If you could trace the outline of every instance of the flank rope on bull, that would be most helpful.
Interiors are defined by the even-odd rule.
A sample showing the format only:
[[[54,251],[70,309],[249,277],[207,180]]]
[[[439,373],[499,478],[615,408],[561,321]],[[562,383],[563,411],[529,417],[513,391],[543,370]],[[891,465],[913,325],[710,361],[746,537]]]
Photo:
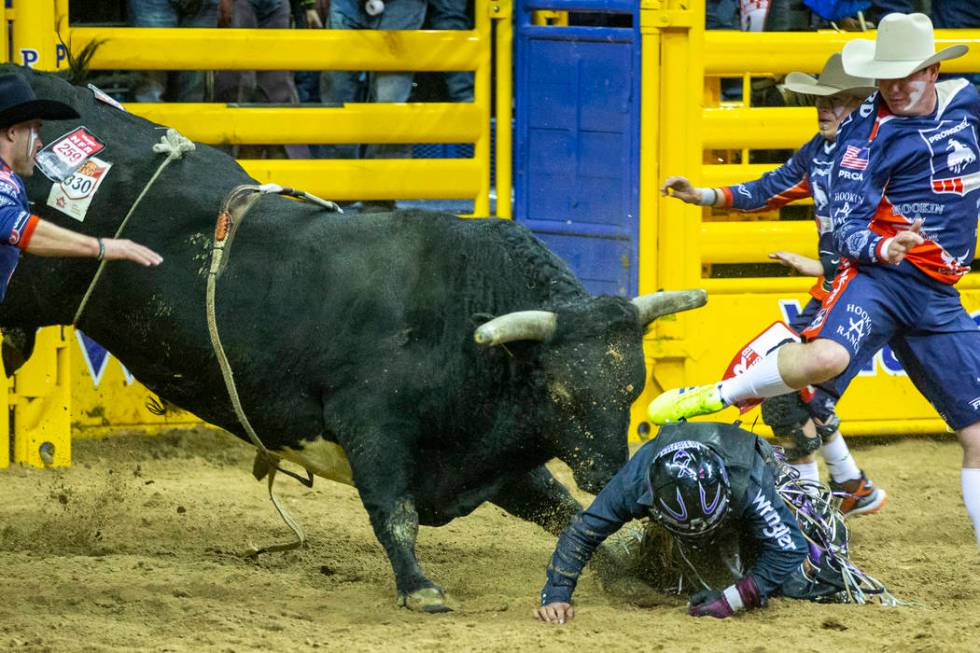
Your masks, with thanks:
[[[311,202],[330,211],[343,213],[335,203],[304,192],[272,184],[260,185],[241,185],[234,188],[226,198],[217,219],[212,250],[212,259],[207,281],[206,299],[207,321],[213,348],[219,363],[228,394],[238,419],[249,438],[258,451],[253,472],[258,480],[268,474],[268,494],[281,518],[295,535],[295,541],[283,544],[276,544],[253,548],[248,554],[254,556],[267,552],[291,550],[302,546],[306,539],[303,529],[290,515],[274,492],[273,488],[276,472],[280,471],[311,487],[314,478],[309,474],[307,480],[279,467],[278,458],[267,449],[248,419],[238,393],[233,371],[222,344],[217,326],[216,315],[216,283],[226,266],[234,234],[250,208],[262,195],[271,194],[283,195]]]
[[[153,151],[157,153],[166,153],[167,157],[161,163],[132,205],[116,232],[113,238],[119,238],[136,209],[166,167],[173,161],[182,157],[184,153],[193,151],[197,148],[194,143],[174,129],[168,129],[165,135],[161,138],[159,143],[153,145]],[[107,262],[103,258],[74,316],[72,324],[77,325],[95,288],[100,280]]]

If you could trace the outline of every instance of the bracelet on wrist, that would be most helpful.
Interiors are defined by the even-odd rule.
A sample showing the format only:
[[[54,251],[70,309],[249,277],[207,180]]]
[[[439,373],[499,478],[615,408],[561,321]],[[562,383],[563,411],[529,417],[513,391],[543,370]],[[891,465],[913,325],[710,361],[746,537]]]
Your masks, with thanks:
[[[102,261],[105,256],[105,246],[104,242],[102,238],[97,238],[99,248],[97,256],[97,261]]]
[[[717,191],[713,188],[698,188],[699,199],[698,204],[701,206],[714,206],[717,200]]]

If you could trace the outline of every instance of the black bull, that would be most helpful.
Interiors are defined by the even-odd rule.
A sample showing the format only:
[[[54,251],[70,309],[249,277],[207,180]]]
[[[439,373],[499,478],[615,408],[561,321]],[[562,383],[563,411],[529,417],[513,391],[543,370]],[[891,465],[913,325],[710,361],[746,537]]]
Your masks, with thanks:
[[[414,554],[418,525],[441,525],[489,501],[556,534],[580,507],[543,465],[554,456],[570,464],[578,485],[595,493],[626,460],[629,407],[644,387],[645,373],[641,342],[646,325],[658,315],[703,304],[701,291],[629,300],[590,296],[566,266],[525,229],[508,221],[459,219],[449,215],[416,211],[348,217],[271,195],[254,206],[238,232],[229,264],[217,286],[217,321],[247,415],[268,448],[333,479],[353,481],[394,569],[400,600],[417,609],[442,610],[444,595],[423,573]],[[112,262],[95,290],[78,326],[117,356],[148,389],[245,439],[226,392],[206,325],[205,288],[214,221],[224,196],[237,184],[254,183],[230,157],[208,146],[202,146],[170,165],[150,191],[122,235],[159,251],[166,261],[157,269]],[[25,74],[39,96],[64,101],[78,109],[82,120],[45,124],[41,137],[47,142],[81,123],[108,144],[99,157],[114,164],[81,224],[46,206],[51,183],[38,172],[28,182],[29,195],[42,218],[91,235],[111,236],[163,158],[151,150],[163,133],[160,127],[97,101],[91,92],[51,76],[2,67]],[[0,322],[4,329],[31,335],[37,326],[69,323],[97,267],[93,259],[43,259],[26,256],[12,279]],[[527,310],[540,311],[489,322],[475,339],[475,330],[493,317]]]

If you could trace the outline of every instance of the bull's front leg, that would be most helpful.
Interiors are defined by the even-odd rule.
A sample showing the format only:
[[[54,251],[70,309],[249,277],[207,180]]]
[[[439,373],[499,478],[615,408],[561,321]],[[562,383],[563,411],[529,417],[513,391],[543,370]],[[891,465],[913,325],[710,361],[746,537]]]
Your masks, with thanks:
[[[419,519],[411,489],[411,470],[414,466],[408,447],[398,446],[389,429],[387,438],[358,438],[353,441],[342,442],[352,468],[354,481],[371,522],[375,535],[384,548],[393,568],[400,606],[424,612],[445,612],[450,610],[443,590],[425,576],[415,555],[415,546],[418,533]]]
[[[556,479],[544,465],[526,474],[517,477],[503,486],[490,501],[513,515],[537,524],[557,537],[582,507],[565,486]],[[630,552],[623,545],[612,546],[610,542],[605,542],[594,552],[589,566],[599,577],[604,586],[609,587],[632,579],[632,569],[635,563]]]
[[[581,510],[581,506],[565,486],[558,481],[544,465],[515,478],[507,483],[489,500],[512,515],[537,524],[553,535],[559,535],[577,513]]]

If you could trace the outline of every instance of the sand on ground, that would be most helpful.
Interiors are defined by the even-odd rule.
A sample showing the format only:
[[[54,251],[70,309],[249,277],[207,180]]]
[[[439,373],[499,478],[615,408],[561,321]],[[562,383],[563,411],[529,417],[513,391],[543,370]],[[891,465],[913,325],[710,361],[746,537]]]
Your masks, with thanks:
[[[417,549],[423,568],[459,602],[452,614],[424,615],[397,608],[391,570],[354,488],[319,480],[311,490],[289,480],[279,481],[278,491],[308,533],[309,545],[301,550],[249,560],[238,554],[249,546],[289,539],[260,484],[250,476],[253,449],[225,434],[201,429],[149,437],[131,436],[75,443],[72,468],[40,470],[15,466],[3,471],[0,556],[5,582],[0,609],[0,649],[27,651],[626,651],[841,651],[980,651],[980,557],[959,492],[960,449],[954,440],[913,439],[857,448],[858,461],[892,497],[882,513],[851,520],[853,558],[908,604],[902,607],[821,605],[774,598],[768,608],[725,620],[689,618],[680,600],[667,597],[657,607],[639,607],[623,596],[605,592],[591,572],[584,575],[576,594],[577,618],[562,627],[536,623],[531,616],[555,539],[535,525],[516,520],[490,504],[442,528],[422,528]]]

